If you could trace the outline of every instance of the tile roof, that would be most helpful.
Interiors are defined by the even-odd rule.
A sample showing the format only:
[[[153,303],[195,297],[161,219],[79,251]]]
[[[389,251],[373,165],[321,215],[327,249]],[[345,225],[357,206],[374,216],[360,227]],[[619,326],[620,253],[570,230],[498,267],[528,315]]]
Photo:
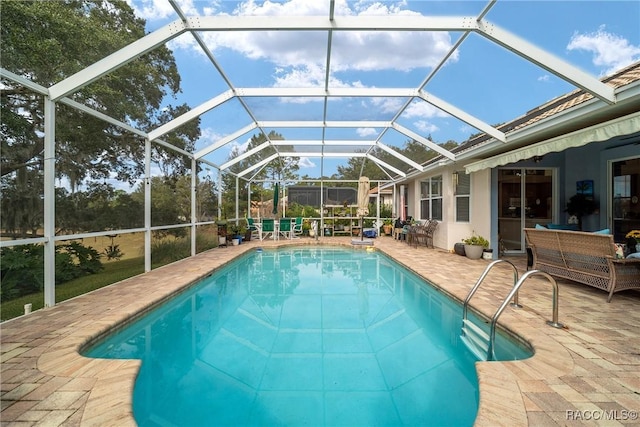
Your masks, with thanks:
[[[529,111],[524,115],[497,127],[506,134],[527,127],[552,116],[581,104],[594,98],[592,94],[587,92],[582,89],[577,89],[552,100]],[[635,82],[640,81],[640,60],[622,69],[610,76],[604,78],[601,80],[617,89]],[[458,153],[477,146],[491,139],[490,135],[483,133],[461,144],[451,152]]]

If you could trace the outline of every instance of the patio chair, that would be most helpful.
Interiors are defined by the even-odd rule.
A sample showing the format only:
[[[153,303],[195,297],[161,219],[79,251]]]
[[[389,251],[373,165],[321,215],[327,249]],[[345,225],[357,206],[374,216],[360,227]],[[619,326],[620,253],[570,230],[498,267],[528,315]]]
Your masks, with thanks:
[[[303,234],[303,230],[302,228],[303,224],[303,218],[301,217],[296,217],[293,226],[292,233],[293,231],[293,237],[296,238]]]
[[[411,226],[409,225],[404,225],[399,233],[399,237],[398,238],[406,243],[409,243],[408,239]]]
[[[260,239],[261,231],[259,228],[261,224],[255,222],[253,218],[247,218],[248,228],[248,229],[251,233],[251,237]]]
[[[281,218],[279,224],[279,234],[280,234],[284,237],[290,239],[293,237],[293,226],[294,220],[291,218]]]
[[[425,234],[424,239],[425,237],[425,246],[428,247],[434,248],[433,237],[438,225],[439,224],[437,220],[431,219],[426,225]]]
[[[419,225],[414,225],[409,227],[407,243],[411,246],[416,247],[421,244],[425,242],[426,226],[417,224]]]
[[[277,237],[275,233],[275,220],[273,219],[263,219],[261,225],[260,229],[259,227],[260,233],[260,240],[263,240],[270,235],[271,237],[275,239]]]

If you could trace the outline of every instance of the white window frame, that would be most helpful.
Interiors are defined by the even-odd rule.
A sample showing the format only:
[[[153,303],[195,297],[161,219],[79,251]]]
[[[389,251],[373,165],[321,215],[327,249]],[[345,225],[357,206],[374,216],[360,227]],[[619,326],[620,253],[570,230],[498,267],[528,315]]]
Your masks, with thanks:
[[[444,215],[444,206],[443,175],[436,175],[420,182],[420,213],[421,219],[434,219],[442,222]],[[440,217],[433,217],[433,202],[436,200],[440,200]],[[439,182],[440,194],[433,195],[432,191],[433,185]],[[429,213],[428,218],[424,218],[423,203],[427,201]],[[428,192],[426,195],[422,192],[423,188],[423,185],[426,185]]]

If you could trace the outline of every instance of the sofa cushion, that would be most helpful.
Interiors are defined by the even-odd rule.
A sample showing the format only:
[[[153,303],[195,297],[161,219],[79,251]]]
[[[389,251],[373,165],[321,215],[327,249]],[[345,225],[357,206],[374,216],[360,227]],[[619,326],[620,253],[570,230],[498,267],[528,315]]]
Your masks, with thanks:
[[[550,223],[546,225],[548,229],[559,230],[579,231],[578,230],[578,225],[576,224],[556,224]]]

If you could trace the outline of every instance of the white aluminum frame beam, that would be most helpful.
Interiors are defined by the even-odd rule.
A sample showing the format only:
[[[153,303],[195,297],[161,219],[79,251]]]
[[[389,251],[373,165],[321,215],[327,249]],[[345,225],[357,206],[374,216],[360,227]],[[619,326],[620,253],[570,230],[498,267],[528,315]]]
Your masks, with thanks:
[[[261,167],[267,164],[278,157],[279,155],[276,153],[263,160],[262,161],[251,166],[241,172],[237,175],[238,178],[243,176],[253,170]]]
[[[228,90],[217,96],[196,107],[176,118],[150,132],[149,133],[149,137],[152,141],[181,126],[197,118],[220,105],[233,98],[234,94],[232,90]]]
[[[401,160],[414,168],[419,171],[422,171],[423,169],[422,165],[419,164],[410,159],[394,150],[390,147],[378,141],[376,146],[388,153]]]
[[[215,16],[200,16],[187,18],[186,24],[188,30],[199,31],[308,31],[437,31],[464,31],[476,29],[476,19],[472,16],[443,16],[439,17],[415,15],[389,16],[339,16],[332,19],[322,16],[278,16],[276,20],[271,16],[242,16],[219,15]]]
[[[240,96],[247,97],[324,97],[326,96],[334,98],[369,97],[415,97],[419,95],[418,88],[347,88],[345,87],[325,89],[321,88],[308,88],[302,87],[296,88],[292,87],[284,88],[279,88],[245,87],[236,89],[236,93]]]
[[[225,137],[219,140],[215,143],[198,151],[199,152],[194,153],[194,158],[199,159],[204,156],[227,144],[258,127],[254,122]]]
[[[45,87],[10,71],[0,67],[0,77],[2,77],[12,81],[41,95],[49,95],[49,90]]]
[[[431,141],[400,125],[394,122],[391,127],[397,131],[412,139],[425,145],[431,149],[452,160],[455,160],[455,155]]]
[[[347,146],[351,145],[356,146],[371,146],[376,145],[376,141],[372,140],[275,140],[270,143],[275,146]]]
[[[610,104],[615,103],[616,99],[613,87],[606,84],[544,50],[485,20],[480,20],[478,24],[476,32],[495,43],[522,57],[544,69],[564,80],[565,80]]]
[[[259,121],[258,123],[260,127],[275,128],[358,128],[362,127],[383,128],[390,127],[393,122],[387,121]]]
[[[379,165],[392,171],[398,175],[404,177],[402,178],[406,177],[406,173],[396,168],[377,158],[367,153],[366,158]]]
[[[185,32],[187,28],[181,20],[177,20],[141,38],[97,62],[54,85],[49,88],[51,98],[55,101],[71,94],[103,76],[152,50]]]
[[[220,164],[220,168],[227,169],[243,160],[260,151],[261,151],[271,145],[269,141],[266,141],[258,146],[241,154],[237,156],[231,160],[221,165]]]
[[[345,152],[343,153],[333,152],[282,152],[278,154],[282,157],[305,157],[316,158],[320,157],[341,158],[361,157],[365,157],[368,155],[363,152]]]
[[[502,142],[506,142],[506,138],[505,134],[492,126],[480,120],[460,109],[442,100],[435,96],[420,90],[419,98],[441,110],[446,112],[468,124],[473,127],[482,131]]]
[[[429,76],[419,88],[329,88],[329,73],[333,32],[338,31],[458,31],[463,32],[456,49],[470,32],[474,32],[584,90],[607,103],[614,103],[616,99],[613,88],[532,44],[483,19],[495,1],[491,1],[478,17],[458,16],[441,17],[423,16],[334,16],[335,2],[330,2],[331,16],[281,16],[276,20],[269,16],[205,16],[187,17],[175,1],[169,0],[180,18],[132,43],[49,88],[48,93],[52,101],[60,100],[99,78],[184,33],[190,31],[229,86],[229,90],[206,102],[148,134],[67,99],[63,100],[67,105],[80,109],[169,148],[180,150],[158,139],[162,136],[237,96],[254,123],[189,156],[198,159],[256,128],[275,127],[322,127],[324,132],[328,127],[379,127],[384,133],[391,128],[425,145],[451,160],[455,160],[455,155],[395,122],[411,100],[419,98],[500,141],[506,142],[505,134],[462,110],[424,91]],[[234,88],[199,35],[198,31],[328,31],[325,88]],[[333,97],[397,97],[408,98],[407,103],[390,122],[368,122],[364,121],[338,122],[258,121],[244,101],[242,97],[325,97],[325,120],[328,98]],[[31,84],[21,77],[2,69],[2,75],[11,78],[44,95],[41,86]],[[379,146],[392,154],[415,168],[416,164],[383,145]],[[322,141],[322,156],[332,155],[323,148],[333,144]],[[292,145],[290,141],[271,145]],[[376,142],[380,142],[381,134]]]

